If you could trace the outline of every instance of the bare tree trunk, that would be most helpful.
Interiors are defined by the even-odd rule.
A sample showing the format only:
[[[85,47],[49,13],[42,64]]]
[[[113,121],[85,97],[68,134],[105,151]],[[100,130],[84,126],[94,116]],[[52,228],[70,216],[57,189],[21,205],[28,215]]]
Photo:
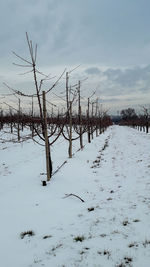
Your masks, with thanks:
[[[34,110],[33,97],[32,95],[32,107],[31,112],[32,120],[33,120]],[[33,139],[34,135],[34,122],[32,121],[31,125],[32,137]]]
[[[18,111],[18,117],[17,130],[18,141],[20,141],[20,124],[19,126],[20,120],[20,100],[19,98]]]
[[[80,126],[80,148],[83,149],[83,139],[82,126],[82,118],[81,109],[81,105],[79,109],[80,123],[79,121],[80,125],[79,128]]]
[[[96,137],[98,137],[98,127],[97,123],[98,115],[98,99],[97,97],[96,104]]]
[[[3,110],[1,110],[1,115],[0,113],[1,119],[0,126],[0,130],[3,129]]]
[[[93,119],[93,113],[94,103],[92,103],[92,118],[91,131],[91,138],[93,139],[94,138],[93,131],[93,121],[94,117]]]
[[[11,134],[13,133],[13,128],[12,117],[12,113],[10,108],[9,112],[11,120],[10,124]]]
[[[44,124],[44,132],[45,144],[46,160],[47,177],[47,181],[49,181],[51,177],[52,173],[52,163],[50,153],[50,147],[48,138],[47,129],[47,122],[46,107],[46,102],[45,91],[41,92],[43,93],[43,108]]]
[[[78,109],[79,123],[79,127],[80,141],[80,147],[82,150],[83,146],[83,138],[82,133],[83,135],[82,130],[82,114],[81,110],[80,97],[80,80],[78,83]]]
[[[150,132],[149,131],[149,125],[147,121],[146,126],[146,133]]]
[[[69,102],[70,106],[69,112],[70,110],[69,115],[69,158],[72,158],[72,103],[70,100],[70,104]]]
[[[11,135],[13,133],[13,129],[12,122],[10,124],[11,131]]]
[[[68,82],[69,79],[68,72],[66,72],[66,99],[67,109],[67,113],[69,113],[69,95]]]
[[[89,97],[88,100],[88,104],[87,117],[87,125],[88,123],[87,127],[88,141],[88,143],[91,143],[91,139],[90,136],[91,138],[90,131],[90,126],[89,113],[89,106],[90,102],[89,101]]]

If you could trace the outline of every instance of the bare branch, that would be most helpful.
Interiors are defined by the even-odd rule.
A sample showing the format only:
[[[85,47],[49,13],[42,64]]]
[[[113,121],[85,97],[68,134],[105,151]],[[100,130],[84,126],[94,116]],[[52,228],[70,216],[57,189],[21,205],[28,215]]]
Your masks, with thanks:
[[[33,141],[39,145],[45,147],[45,144],[42,144],[40,143],[32,137]]]
[[[32,42],[33,41],[29,41],[28,33],[26,31],[26,37],[27,41],[30,54],[32,60],[32,64],[31,62],[32,66],[34,65],[35,67],[35,62],[33,56]]]
[[[35,50],[35,52],[34,59],[36,63],[37,55],[37,45],[36,43]]]
[[[46,101],[46,102],[55,107],[56,107],[58,106],[54,104],[47,100]]]
[[[67,163],[67,160],[65,161],[58,167],[56,171],[53,172],[52,176],[54,176],[62,167],[63,166]]]
[[[67,101],[53,92],[54,95],[62,100],[66,102]]]
[[[33,125],[33,128],[40,139],[42,139],[45,143],[45,140],[39,133],[35,127]]]
[[[82,198],[77,195],[70,193],[72,194],[65,194],[65,197],[62,198],[67,198],[68,197],[73,196],[79,199],[83,202],[85,202]]]
[[[75,70],[81,66],[81,64],[77,66],[68,72],[69,73],[73,72]]]
[[[12,51],[13,54],[17,57],[23,61],[27,63],[31,66],[32,66],[32,63],[29,61],[25,59],[16,53],[17,52]]]
[[[5,83],[3,83],[8,89],[14,92],[14,96],[16,94],[21,96],[28,97],[37,97],[37,95],[35,94],[30,95],[22,93],[21,91],[13,89],[13,88],[9,86]]]
[[[33,70],[31,70],[23,73],[19,73],[19,75],[25,75],[33,72]]]
[[[13,65],[21,67],[31,67],[31,65],[25,65],[14,63],[12,63]]]
[[[18,112],[18,110],[13,107],[5,102],[2,102],[10,108]]]
[[[63,72],[52,86],[52,87],[47,90],[46,93],[46,94],[52,90],[58,83],[63,76],[66,70],[66,68]]]
[[[64,125],[63,124],[62,128],[56,138],[49,144],[50,146],[58,139],[60,135],[63,131],[63,129]]]

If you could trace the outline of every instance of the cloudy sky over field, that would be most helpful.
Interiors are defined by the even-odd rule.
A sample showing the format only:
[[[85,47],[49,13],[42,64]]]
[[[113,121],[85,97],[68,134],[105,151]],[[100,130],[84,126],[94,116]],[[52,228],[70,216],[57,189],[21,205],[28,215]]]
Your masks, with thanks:
[[[38,43],[38,65],[41,71],[58,75],[63,71],[66,66],[68,70],[80,64],[82,65],[72,74],[72,84],[76,80],[88,77],[88,80],[82,85],[83,95],[86,96],[96,88],[96,94],[106,106],[116,111],[127,106],[136,106],[150,103],[150,15],[149,17],[150,4],[150,0],[25,0],[1,0],[0,5],[0,87],[0,93],[6,92],[2,82],[7,82],[10,86],[24,90],[30,87],[30,77],[17,75],[25,71],[11,64],[17,60],[11,52],[12,50],[16,52],[20,55],[28,58],[28,53],[25,36],[26,31],[34,43]]]

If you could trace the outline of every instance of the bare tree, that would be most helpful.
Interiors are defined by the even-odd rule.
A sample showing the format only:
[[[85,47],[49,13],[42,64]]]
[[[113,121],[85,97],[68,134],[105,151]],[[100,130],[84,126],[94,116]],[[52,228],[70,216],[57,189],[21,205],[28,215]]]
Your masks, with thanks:
[[[144,119],[143,117],[144,121],[144,124],[146,128],[146,133],[150,132],[149,131],[149,125],[150,115],[150,111],[148,110],[149,109],[143,106],[142,108],[144,115]]]
[[[52,135],[48,135],[47,128],[47,121],[46,100],[46,94],[48,94],[58,83],[64,74],[65,70],[63,72],[58,78],[46,91],[42,89],[44,82],[45,81],[49,81],[51,78],[47,75],[44,74],[37,69],[37,43],[34,48],[32,41],[29,38],[27,33],[26,32],[26,37],[29,53],[30,58],[28,59],[25,58],[19,55],[15,52],[12,53],[22,62],[21,64],[15,63],[13,63],[14,65],[25,68],[29,68],[29,71],[28,71],[23,74],[31,73],[33,74],[33,78],[35,89],[35,93],[31,94],[26,94],[20,90],[17,90],[10,87],[6,84],[7,88],[12,91],[14,95],[22,96],[25,97],[29,97],[33,99],[34,98],[37,98],[39,110],[41,127],[42,127],[42,136],[38,129],[33,125],[32,124],[34,131],[45,144],[46,156],[47,179],[49,181],[52,175],[52,163],[50,149],[50,145],[56,141],[60,135],[62,131],[62,127],[59,133],[55,139],[50,143],[49,139]],[[39,81],[38,77],[39,75],[43,77]],[[32,136],[33,138],[33,133]]]

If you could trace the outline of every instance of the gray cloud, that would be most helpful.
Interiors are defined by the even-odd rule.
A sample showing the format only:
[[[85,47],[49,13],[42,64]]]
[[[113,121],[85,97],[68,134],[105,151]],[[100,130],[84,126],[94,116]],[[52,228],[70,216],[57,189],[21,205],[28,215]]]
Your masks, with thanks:
[[[64,64],[77,63],[92,64],[99,63],[112,65],[113,64],[139,64],[144,63],[148,64],[150,60],[150,43],[147,37],[149,32],[149,26],[150,22],[149,13],[150,3],[146,0],[137,0],[136,3],[129,0],[124,1],[116,0],[93,0],[78,0],[74,1],[68,0],[29,0],[25,1],[21,0],[8,0],[0,2],[0,23],[1,27],[0,36],[1,40],[0,53],[4,58],[12,49],[22,53],[26,52],[24,33],[28,31],[32,39],[39,44],[39,57],[43,64]]]
[[[109,103],[114,105],[116,103],[117,106],[120,101],[120,105],[124,103],[130,103],[130,105],[134,104],[147,103],[150,96],[150,64],[145,66],[138,66],[126,68],[105,68],[97,67],[86,68],[85,71],[86,74],[88,69],[90,74],[89,79],[89,87],[92,88],[96,88],[98,84],[96,95],[102,99],[102,103]],[[95,75],[95,71],[92,70],[96,70],[97,75]],[[93,87],[92,86],[93,83]]]
[[[102,103],[119,103],[127,101],[128,102],[132,102],[138,99],[136,97],[132,98],[134,97],[130,98],[126,98],[122,99],[118,98],[111,98],[103,99],[102,97],[101,102]]]
[[[150,18],[149,13],[150,5],[150,1],[146,0],[127,1],[113,0],[75,0],[77,1],[69,0],[25,0],[4,0],[0,2],[0,38],[1,42],[0,49],[0,55],[1,59],[0,66],[0,82],[6,81],[10,84],[25,88],[30,87],[29,82],[24,81],[24,77],[18,82],[10,76],[12,69],[11,63],[16,60],[11,54],[12,50],[27,58],[29,54],[25,37],[26,30],[33,42],[38,44],[38,62],[41,67],[49,72],[54,67],[62,70],[65,67],[70,68],[79,64],[86,67],[84,71],[77,71],[73,76],[77,79],[81,79],[89,75],[88,83],[83,85],[85,96],[93,87],[93,91],[98,86],[97,94],[105,96],[109,98],[116,96],[122,96],[136,94],[145,95],[145,99],[149,93],[150,75],[150,45],[149,32]],[[125,67],[133,65],[137,67]],[[0,86],[1,91],[4,87]],[[21,72],[13,68],[17,72]]]
[[[90,67],[92,68],[88,68],[85,70],[85,74],[86,73],[89,75],[100,75],[101,72],[99,68],[95,67]]]
[[[145,81],[150,81],[150,65],[145,66],[147,67],[140,67],[138,66],[133,68],[129,68],[124,70],[116,69],[109,69],[103,73],[106,75],[108,79],[109,79],[122,86],[126,86],[131,87],[136,85],[137,83],[138,82],[142,80]]]
[[[148,84],[147,87],[142,87],[138,90],[143,94],[146,94],[150,92],[150,88]]]
[[[106,79],[105,80],[101,82],[101,88],[103,92],[113,95],[119,94],[123,95],[124,94],[130,94],[134,92],[138,93],[139,92],[143,93],[148,92],[150,92],[150,86],[149,88],[150,80],[150,65],[148,65],[144,67],[137,66],[137,67],[122,69],[114,69],[110,68],[105,71],[101,72],[101,76],[105,77]]]

